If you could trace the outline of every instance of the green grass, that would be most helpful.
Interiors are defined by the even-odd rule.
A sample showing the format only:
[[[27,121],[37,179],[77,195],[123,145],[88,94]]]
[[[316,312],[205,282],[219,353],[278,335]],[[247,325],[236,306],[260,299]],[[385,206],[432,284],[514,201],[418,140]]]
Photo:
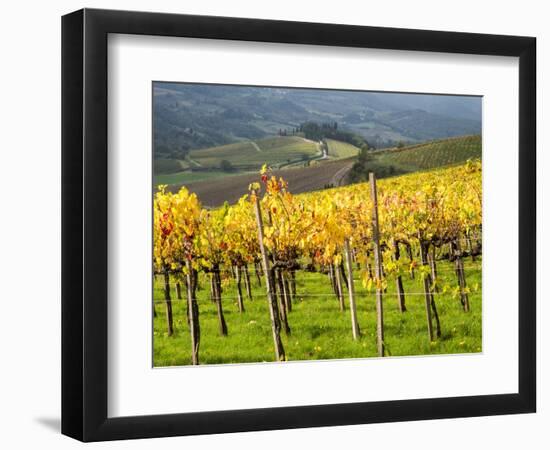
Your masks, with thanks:
[[[278,167],[295,161],[311,159],[320,153],[316,144],[299,137],[291,136],[279,137],[255,141],[256,146],[253,142],[248,141],[205,149],[190,151],[189,158],[204,168],[219,168],[222,160],[228,160],[234,168],[239,171],[254,170],[259,168],[265,163],[273,167]]]
[[[328,145],[328,154],[329,158],[334,159],[339,159],[353,157],[359,154],[359,149],[355,146],[351,144],[344,142],[333,140],[328,138],[326,141]]]
[[[207,171],[199,171],[195,172],[191,171],[183,171],[171,174],[154,175],[154,185],[164,184],[168,185],[173,184],[183,184],[206,180],[215,179],[232,175],[233,174],[217,170],[211,170]]]
[[[360,282],[356,282],[358,319],[362,337],[357,341],[352,340],[349,308],[340,312],[326,275],[301,271],[297,275],[297,293],[289,319],[291,336],[282,335],[288,360],[309,360],[376,357],[376,316],[374,295],[366,292]],[[436,299],[441,322],[442,337],[433,343],[428,342],[423,295],[416,295],[422,292],[422,282],[417,273],[416,280],[404,276],[407,312],[399,313],[393,284],[390,280],[384,299],[385,342],[390,356],[466,353],[480,352],[482,327],[481,280],[481,257],[476,260],[464,259],[468,286],[473,289],[478,284],[478,289],[470,293],[471,312],[463,313],[459,300],[450,294],[438,295]],[[245,312],[240,315],[236,302],[235,286],[232,279],[224,289],[223,302],[229,334],[226,338],[219,335],[215,306],[209,298],[209,284],[201,274],[202,289],[197,292],[200,314],[201,337],[200,350],[200,364],[240,363],[273,361],[274,355],[269,316],[264,283],[260,288],[251,270],[251,280],[253,288],[253,301],[245,299]],[[173,291],[175,334],[167,337],[163,296],[160,284],[156,284],[154,294],[158,316],[154,319],[154,366],[186,365],[190,363],[190,337],[185,318],[185,302],[177,299]],[[438,261],[441,287],[446,284],[454,286],[456,282],[453,265],[447,261]],[[360,275],[356,270],[355,279]]]
[[[383,151],[375,152],[375,162],[383,166],[393,166],[405,172],[411,172],[438,167],[447,166],[475,158],[481,158],[482,150],[481,137],[480,135],[452,138],[416,145],[404,147],[400,149],[394,149]]]
[[[155,174],[172,174],[189,168],[189,164],[185,161],[174,159],[155,159],[153,163],[154,171]]]

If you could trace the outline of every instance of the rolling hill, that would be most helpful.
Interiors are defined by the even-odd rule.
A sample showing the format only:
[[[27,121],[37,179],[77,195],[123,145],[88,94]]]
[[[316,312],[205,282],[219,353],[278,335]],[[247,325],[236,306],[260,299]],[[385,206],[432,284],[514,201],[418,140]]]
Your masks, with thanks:
[[[375,161],[381,165],[392,165],[399,169],[410,172],[455,164],[470,159],[477,158],[481,158],[482,150],[481,135],[472,135],[435,141],[417,145],[409,146],[398,149],[392,149],[375,152]]]
[[[229,145],[193,152],[193,158],[197,158],[196,163],[204,164],[204,167],[156,177],[157,183],[168,184],[170,190],[177,191],[183,184],[191,191],[196,193],[206,207],[217,207],[227,201],[231,204],[247,193],[248,184],[259,180],[258,169],[265,161],[274,168],[274,175],[284,177],[292,188],[292,192],[297,193],[307,192],[367,180],[369,171],[374,171],[378,178],[426,170],[453,165],[470,159],[481,158],[482,152],[481,135],[470,135],[397,148],[368,152],[366,162],[357,157],[359,149],[347,143],[327,139],[328,155],[321,159],[316,143],[311,143],[310,160],[292,165],[286,163],[289,155],[296,156],[302,152],[303,139],[294,137],[280,137],[264,140]],[[231,157],[235,167],[243,168],[230,173],[207,168],[209,164],[215,168],[221,157]],[[271,155],[272,160],[261,159]],[[243,170],[254,166],[254,170]],[[281,149],[284,156],[278,155]]]
[[[257,172],[264,163],[275,169],[293,166],[303,166],[323,156],[322,151],[318,143],[296,136],[278,136],[256,141],[246,141],[204,149],[191,151],[184,160],[178,161],[180,169],[176,170],[164,170],[167,160],[155,160],[155,184],[170,184],[192,182],[209,179],[221,176],[232,176],[248,172]],[[168,169],[173,169],[171,164]],[[337,157],[333,159],[341,159]]]
[[[243,141],[263,139],[277,134],[279,130],[295,127],[301,123],[311,121],[320,123],[336,121],[344,129],[360,135],[377,148],[388,147],[399,142],[418,142],[481,132],[481,99],[477,97],[313,89],[268,88],[260,87],[154,82],[153,87],[153,119],[155,156],[182,154],[193,150],[218,146]]]
[[[188,158],[203,168],[219,168],[222,160],[228,161],[234,169],[246,171],[257,169],[267,162],[272,168],[298,161],[305,161],[321,155],[317,144],[300,137],[292,136],[284,136],[255,141],[247,141],[223,146],[191,151]]]
[[[348,182],[359,182],[367,180],[369,172],[375,172],[378,178],[382,178],[440,167],[448,166],[463,162],[469,159],[480,159],[482,155],[482,141],[480,135],[471,135],[433,141],[420,144],[370,152],[366,155],[359,157],[350,172]]]

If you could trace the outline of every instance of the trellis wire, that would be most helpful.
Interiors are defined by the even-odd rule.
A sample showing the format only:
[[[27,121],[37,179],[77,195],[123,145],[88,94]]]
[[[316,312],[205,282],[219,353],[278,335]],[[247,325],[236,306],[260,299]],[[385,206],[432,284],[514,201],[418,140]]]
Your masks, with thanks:
[[[334,294],[303,294],[305,295],[296,294],[292,299],[298,299],[312,297],[329,297],[336,298]],[[442,293],[444,292],[430,292],[431,295],[452,297],[454,294],[451,292]],[[356,297],[365,297],[372,296],[376,295],[376,292],[362,293],[356,293]],[[405,296],[423,296],[426,294],[423,292],[415,292],[411,293],[405,293]],[[239,297],[227,296],[222,296],[221,299],[224,300],[237,300]],[[187,302],[186,297],[181,299],[172,299],[171,302]],[[159,299],[153,301],[154,304],[164,304],[166,300],[157,300]],[[392,297],[397,293],[393,292],[391,293],[387,293],[384,295]],[[254,298],[267,298],[265,294],[261,295]],[[212,297],[211,300],[218,300],[218,297]],[[282,294],[276,293],[277,297],[282,297]],[[470,291],[469,294],[477,293],[475,291]],[[207,299],[210,300],[210,297]]]

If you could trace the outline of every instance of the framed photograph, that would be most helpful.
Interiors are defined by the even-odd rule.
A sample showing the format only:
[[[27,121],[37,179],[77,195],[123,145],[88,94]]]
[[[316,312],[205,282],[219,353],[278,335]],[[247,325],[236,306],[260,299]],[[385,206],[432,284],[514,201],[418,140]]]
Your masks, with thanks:
[[[83,9],[62,19],[62,287],[62,433],[83,441],[93,441],[536,412],[535,299],[536,38],[310,23]]]

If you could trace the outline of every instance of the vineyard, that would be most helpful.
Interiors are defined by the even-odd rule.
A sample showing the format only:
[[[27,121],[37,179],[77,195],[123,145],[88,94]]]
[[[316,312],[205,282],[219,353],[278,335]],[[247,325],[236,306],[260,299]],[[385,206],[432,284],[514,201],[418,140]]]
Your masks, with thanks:
[[[265,165],[258,179],[243,188],[243,194],[238,202],[212,210],[203,208],[197,197],[184,188],[174,194],[161,186],[154,199],[154,366],[297,360],[446,353],[481,352],[481,162],[470,161],[460,166],[377,181],[373,175],[367,183],[296,195],[281,177],[276,178]]]
[[[404,147],[400,149],[383,150],[375,152],[376,160],[379,164],[388,166],[391,165],[406,172],[410,172],[461,163],[469,159],[481,158],[481,135],[473,135],[445,139],[431,142]]]

